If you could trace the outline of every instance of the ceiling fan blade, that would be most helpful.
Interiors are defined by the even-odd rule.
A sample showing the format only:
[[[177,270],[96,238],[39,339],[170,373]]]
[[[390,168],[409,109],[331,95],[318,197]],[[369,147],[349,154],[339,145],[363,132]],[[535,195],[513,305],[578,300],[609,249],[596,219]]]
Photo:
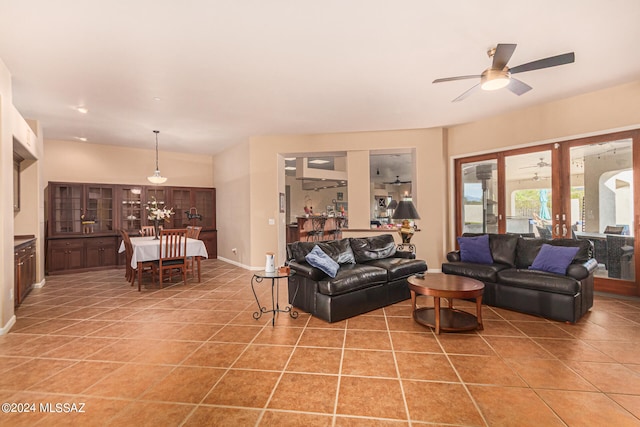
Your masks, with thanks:
[[[465,75],[467,76],[462,76],[443,78],[437,79],[432,82],[432,83],[436,83],[452,81],[468,79],[476,78],[480,78],[482,76],[478,75]]]
[[[470,88],[470,89],[463,93],[452,101],[453,102],[458,102],[463,100],[469,96],[480,88],[480,83],[479,83],[474,86]]]
[[[521,81],[512,77],[509,84],[507,88],[515,94],[519,96],[527,92],[533,88]]]
[[[503,69],[510,59],[517,45],[515,44],[498,44],[494,53],[493,58],[492,69]]]
[[[510,69],[511,74],[535,70],[557,66],[575,62],[575,56],[574,52],[563,54],[538,60],[517,66]]]

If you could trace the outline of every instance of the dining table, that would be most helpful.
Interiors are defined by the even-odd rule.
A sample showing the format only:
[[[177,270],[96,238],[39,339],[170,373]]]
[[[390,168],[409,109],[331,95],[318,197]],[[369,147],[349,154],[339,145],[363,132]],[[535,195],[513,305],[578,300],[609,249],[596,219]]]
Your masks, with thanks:
[[[130,237],[133,251],[131,261],[131,268],[141,270],[143,262],[159,260],[160,256],[160,240],[153,236],[145,236],[141,237]],[[202,240],[187,238],[186,253],[186,257],[193,257],[197,263],[198,275],[198,281],[201,282],[201,273],[200,262],[202,258],[208,258],[208,253],[205,245]],[[125,252],[124,240],[120,246],[118,252],[120,253]]]

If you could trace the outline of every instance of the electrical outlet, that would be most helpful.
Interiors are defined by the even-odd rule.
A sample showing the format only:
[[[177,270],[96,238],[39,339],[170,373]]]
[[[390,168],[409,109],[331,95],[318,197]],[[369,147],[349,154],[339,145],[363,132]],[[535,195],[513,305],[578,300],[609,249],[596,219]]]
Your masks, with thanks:
[[[275,225],[275,219],[271,218],[269,218],[268,223],[270,225]]]

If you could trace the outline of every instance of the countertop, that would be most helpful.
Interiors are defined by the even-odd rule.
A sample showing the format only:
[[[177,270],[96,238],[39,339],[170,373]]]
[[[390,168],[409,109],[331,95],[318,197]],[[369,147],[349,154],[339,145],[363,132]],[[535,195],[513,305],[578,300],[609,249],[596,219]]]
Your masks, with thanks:
[[[35,236],[15,236],[14,239],[14,249],[17,248],[24,246],[31,243],[36,240]]]

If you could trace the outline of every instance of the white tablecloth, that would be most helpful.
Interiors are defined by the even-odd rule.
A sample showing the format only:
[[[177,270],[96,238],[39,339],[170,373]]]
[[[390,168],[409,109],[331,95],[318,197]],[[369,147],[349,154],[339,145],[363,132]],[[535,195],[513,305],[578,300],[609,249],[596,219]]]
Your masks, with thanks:
[[[159,259],[160,244],[160,240],[156,240],[153,236],[146,236],[144,237],[132,237],[131,239],[133,250],[133,255],[131,261],[131,267],[135,269],[138,262],[150,261]],[[195,239],[187,238],[187,256],[193,257],[198,256],[205,258],[208,258],[208,254],[203,241]],[[119,252],[125,252],[124,242],[122,242],[119,249]]]

